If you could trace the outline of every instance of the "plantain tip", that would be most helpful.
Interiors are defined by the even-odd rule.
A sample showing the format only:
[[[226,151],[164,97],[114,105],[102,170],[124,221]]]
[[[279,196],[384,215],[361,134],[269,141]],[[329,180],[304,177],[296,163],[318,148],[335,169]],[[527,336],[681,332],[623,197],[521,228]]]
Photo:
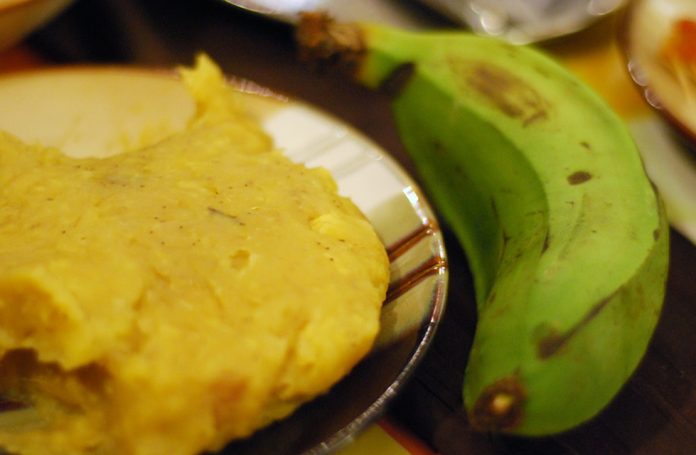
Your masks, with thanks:
[[[476,429],[482,431],[503,431],[513,429],[522,422],[524,404],[526,397],[526,392],[517,375],[501,379],[484,389],[472,408],[469,416],[472,426]]]

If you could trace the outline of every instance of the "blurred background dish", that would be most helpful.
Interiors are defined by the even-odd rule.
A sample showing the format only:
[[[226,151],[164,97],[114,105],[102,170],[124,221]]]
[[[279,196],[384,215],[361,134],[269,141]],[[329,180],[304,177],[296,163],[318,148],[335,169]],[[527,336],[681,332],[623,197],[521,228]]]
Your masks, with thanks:
[[[287,23],[295,23],[299,14],[305,11],[327,11],[335,18],[340,21],[365,20],[374,20],[406,28],[422,28],[445,23],[446,19],[435,14],[424,8],[420,8],[413,2],[408,1],[396,2],[388,0],[356,0],[352,1],[336,0],[221,0],[231,5]]]
[[[613,12],[625,5],[628,0],[447,0],[420,0],[420,1],[459,23],[467,26],[477,33],[485,35],[499,36],[516,44],[522,44],[542,41],[574,33],[587,27],[600,18]]]
[[[622,32],[623,50],[626,56],[628,69],[634,82],[640,87],[647,101],[674,125],[692,140],[696,140],[696,0],[635,0],[628,9],[624,18]]]
[[[439,14],[439,19],[416,8],[413,2],[394,2],[383,0],[361,0],[349,2],[336,0],[223,0],[228,3],[246,10],[269,16],[282,21],[293,23],[300,12],[311,10],[326,10],[339,21],[362,20],[374,20],[408,28],[420,28],[443,24],[446,18],[450,27],[466,27],[479,34],[497,36],[517,44],[522,44],[547,40],[579,31],[587,27],[600,18],[621,8],[629,0],[419,0],[418,3]]]
[[[0,0],[0,50],[7,48],[18,42],[35,30],[43,25],[54,17],[72,3],[73,0]]]

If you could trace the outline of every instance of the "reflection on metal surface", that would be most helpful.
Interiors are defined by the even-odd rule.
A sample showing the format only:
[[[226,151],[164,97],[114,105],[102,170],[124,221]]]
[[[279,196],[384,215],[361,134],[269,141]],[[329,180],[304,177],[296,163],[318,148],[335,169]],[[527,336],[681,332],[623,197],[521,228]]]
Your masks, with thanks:
[[[294,24],[297,20],[298,14],[304,11],[317,10],[327,11],[336,19],[343,22],[361,20],[377,21],[410,29],[429,28],[451,23],[438,14],[416,2],[410,2],[385,0],[236,0],[221,0],[231,5],[284,22]]]
[[[576,32],[588,26],[596,20],[624,6],[629,0],[423,0],[419,0],[421,4],[480,34],[498,36],[516,44],[535,42],[557,37]],[[325,10],[340,21],[359,20],[373,20],[410,28],[426,28],[441,24],[411,8],[407,2],[395,2],[384,0],[355,0],[350,2],[338,0],[224,0],[229,4],[282,21],[294,23],[299,12],[311,10]]]
[[[312,10],[321,8],[324,0],[225,0],[226,2],[250,11],[262,14],[271,15],[290,20],[302,11]]]
[[[481,34],[499,36],[517,44],[533,42],[569,34],[584,28],[598,18],[616,10],[624,5],[628,0],[459,0],[421,0],[421,1],[458,22],[468,26],[474,31]]]

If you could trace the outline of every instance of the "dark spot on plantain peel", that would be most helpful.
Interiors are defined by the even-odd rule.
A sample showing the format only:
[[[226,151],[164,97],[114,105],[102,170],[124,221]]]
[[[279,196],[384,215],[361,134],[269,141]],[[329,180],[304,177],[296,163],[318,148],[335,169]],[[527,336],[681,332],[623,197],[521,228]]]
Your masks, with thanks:
[[[602,311],[613,299],[618,291],[617,291],[598,302],[573,326],[564,332],[552,331],[540,339],[537,345],[537,354],[540,359],[547,359],[553,356],[557,353],[584,327],[597,317]]]
[[[576,185],[584,183],[588,181],[592,178],[592,174],[586,171],[577,171],[567,177],[568,183],[572,185]]]
[[[524,404],[526,400],[526,391],[520,382],[520,378],[516,376],[511,376],[500,379],[483,390],[473,407],[469,415],[471,426],[480,431],[503,431],[514,428],[521,423],[524,413]]]
[[[472,90],[493,106],[509,117],[521,120],[524,127],[549,119],[550,105],[546,100],[536,89],[514,74],[507,70],[487,62],[469,62],[460,60],[449,62],[455,72],[461,77],[464,90]]]
[[[353,77],[360,66],[365,52],[365,46],[361,30],[353,24],[337,23],[327,14],[323,12],[304,12],[300,16],[298,25],[296,29],[296,40],[298,44],[299,60],[309,64],[317,71],[324,71],[337,69]]]
[[[550,242],[550,232],[547,230],[545,234],[544,240],[543,240],[541,252],[542,254],[546,252],[548,250]]]

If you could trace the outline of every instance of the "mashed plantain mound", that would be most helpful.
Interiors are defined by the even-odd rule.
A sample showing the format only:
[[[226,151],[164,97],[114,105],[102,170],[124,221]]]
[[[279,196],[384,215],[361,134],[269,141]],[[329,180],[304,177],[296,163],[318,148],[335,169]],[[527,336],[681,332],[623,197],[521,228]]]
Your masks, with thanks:
[[[369,350],[378,330],[379,313],[388,281],[388,262],[383,245],[367,220],[349,200],[338,195],[335,183],[326,171],[294,164],[278,151],[256,121],[247,116],[237,94],[229,88],[215,64],[201,56],[195,68],[180,72],[197,104],[197,112],[186,129],[156,144],[107,158],[69,158],[54,149],[25,144],[8,134],[0,133],[0,394],[6,403],[31,403],[33,418],[0,428],[0,446],[21,454],[192,454],[216,449],[292,412],[302,403],[322,393],[347,373]]]

